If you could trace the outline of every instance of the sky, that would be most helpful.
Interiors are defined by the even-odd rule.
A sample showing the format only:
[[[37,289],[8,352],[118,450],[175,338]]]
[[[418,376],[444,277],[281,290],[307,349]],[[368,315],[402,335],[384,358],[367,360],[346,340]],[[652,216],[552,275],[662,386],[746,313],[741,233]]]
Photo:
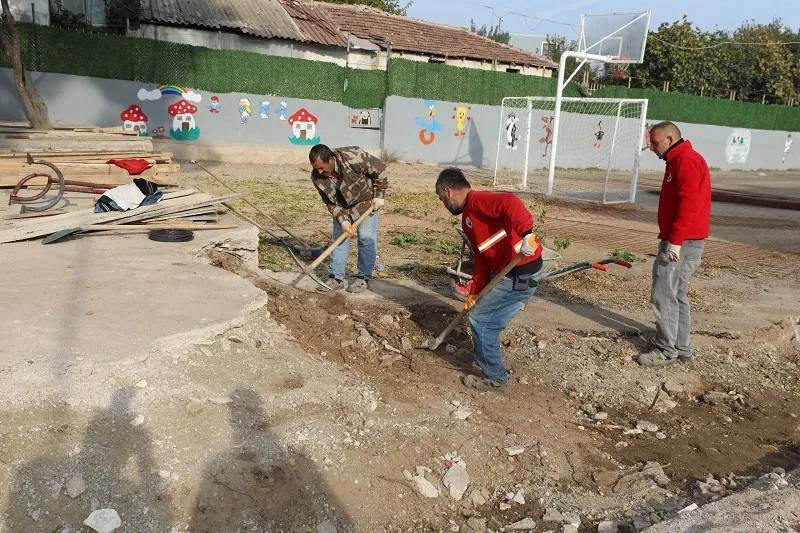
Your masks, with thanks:
[[[652,11],[650,30],[656,30],[660,23],[677,21],[686,13],[690,21],[704,30],[734,30],[744,22],[752,19],[759,23],[767,23],[777,16],[796,32],[800,27],[800,0],[760,0],[755,2],[740,0],[662,0],[658,4],[632,0],[565,0],[561,3],[551,0],[545,4],[529,0],[414,0],[407,14],[415,18],[444,24],[468,27],[472,18],[477,26],[496,24],[502,16],[501,29],[513,33],[561,35],[576,40],[580,32],[580,14],[644,11],[648,9]],[[575,27],[524,17],[515,13],[571,24]]]

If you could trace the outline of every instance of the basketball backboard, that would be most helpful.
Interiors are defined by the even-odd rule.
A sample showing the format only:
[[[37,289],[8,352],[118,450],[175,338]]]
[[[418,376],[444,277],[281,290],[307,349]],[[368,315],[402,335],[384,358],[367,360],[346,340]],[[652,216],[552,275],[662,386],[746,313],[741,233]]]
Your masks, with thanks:
[[[651,11],[641,12],[594,14],[581,14],[581,33],[578,51],[593,54],[611,56],[611,63],[639,63],[643,61],[649,26]]]

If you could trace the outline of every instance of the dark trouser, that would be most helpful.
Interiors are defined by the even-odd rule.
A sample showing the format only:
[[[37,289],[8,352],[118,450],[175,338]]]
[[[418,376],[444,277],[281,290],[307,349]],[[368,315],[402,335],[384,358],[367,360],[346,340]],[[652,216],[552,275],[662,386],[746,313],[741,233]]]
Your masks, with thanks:
[[[690,343],[691,322],[690,303],[688,297],[688,282],[700,263],[705,240],[685,240],[681,248],[679,262],[670,262],[666,252],[667,241],[661,241],[658,255],[653,262],[652,277],[651,303],[656,319],[656,335],[652,343],[664,353],[666,357],[673,359],[677,357],[691,357],[695,347]]]

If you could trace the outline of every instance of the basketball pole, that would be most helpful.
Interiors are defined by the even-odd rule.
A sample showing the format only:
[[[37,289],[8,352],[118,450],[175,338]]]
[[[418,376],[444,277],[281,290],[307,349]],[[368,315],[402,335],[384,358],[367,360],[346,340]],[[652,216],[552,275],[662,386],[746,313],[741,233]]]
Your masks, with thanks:
[[[575,75],[582,66],[588,61],[595,61],[610,62],[613,57],[603,55],[591,54],[583,52],[569,51],[566,51],[561,54],[559,66],[558,77],[553,129],[553,137],[551,145],[551,153],[546,192],[546,195],[552,195],[555,171],[557,147],[563,94],[563,88]],[[568,58],[582,59],[582,63],[578,67],[566,83],[564,80],[566,62]]]

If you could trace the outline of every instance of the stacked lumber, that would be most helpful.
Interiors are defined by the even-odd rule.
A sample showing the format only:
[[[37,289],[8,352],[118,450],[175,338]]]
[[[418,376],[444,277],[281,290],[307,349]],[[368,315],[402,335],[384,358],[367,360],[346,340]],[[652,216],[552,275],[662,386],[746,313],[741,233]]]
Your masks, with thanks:
[[[26,160],[29,153],[33,158],[50,162],[58,167],[65,179],[97,184],[121,185],[130,182],[133,178],[127,171],[107,162],[113,159],[144,159],[152,166],[136,176],[150,180],[162,186],[178,185],[177,177],[168,175],[180,171],[180,165],[173,163],[172,153],[154,151],[150,138],[138,136],[135,132],[126,132],[119,128],[104,128],[44,131],[18,128],[0,127],[0,163],[0,187],[13,187],[24,177],[32,173],[41,172],[55,176],[53,170],[41,165],[29,165]],[[44,184],[47,178],[38,178],[28,183],[32,186]]]
[[[179,222],[216,220],[217,209],[224,203],[237,199],[241,195],[233,195],[215,198],[212,194],[200,193],[193,189],[180,189],[175,191],[165,193],[160,203],[150,206],[145,206],[123,212],[94,213],[93,209],[86,209],[49,216],[30,218],[12,218],[0,227],[0,243],[7,243],[46,236],[65,229],[107,224],[121,225],[126,224],[150,224],[155,228],[166,222]]]

